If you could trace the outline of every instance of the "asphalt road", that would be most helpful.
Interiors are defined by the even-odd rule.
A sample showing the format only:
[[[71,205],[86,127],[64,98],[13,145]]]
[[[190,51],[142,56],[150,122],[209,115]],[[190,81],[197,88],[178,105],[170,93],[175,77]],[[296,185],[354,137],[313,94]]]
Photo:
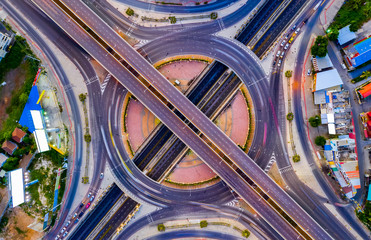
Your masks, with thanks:
[[[171,240],[175,239],[194,238],[201,238],[216,239],[225,240],[223,239],[234,240],[242,240],[246,238],[244,238],[235,236],[227,233],[223,233],[214,231],[204,230],[177,230],[175,231],[174,231],[163,233],[157,235],[152,237],[146,238],[146,240]]]
[[[190,13],[201,13],[219,10],[223,8],[227,7],[232,4],[237,4],[240,0],[220,0],[212,1],[211,3],[191,6],[172,5],[168,4],[169,5],[161,4],[156,4],[151,2],[147,2],[135,0],[117,0],[126,5],[147,10],[156,12],[173,13],[185,14]]]

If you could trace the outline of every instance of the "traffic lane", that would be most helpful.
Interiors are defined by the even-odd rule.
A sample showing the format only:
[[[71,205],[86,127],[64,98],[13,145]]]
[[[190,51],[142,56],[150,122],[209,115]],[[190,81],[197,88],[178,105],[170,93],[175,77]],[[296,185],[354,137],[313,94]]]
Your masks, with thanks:
[[[184,14],[195,13],[201,13],[213,11],[228,7],[233,4],[237,4],[240,0],[218,0],[205,4],[191,6],[187,5],[176,5],[178,6],[170,5],[161,5],[161,3],[156,4],[154,3],[135,0],[117,0],[126,5],[138,8],[145,10],[149,10],[154,12],[173,13],[180,13]]]
[[[89,235],[97,225],[104,217],[109,211],[112,207],[124,194],[118,186],[114,184],[114,185],[106,194],[95,207],[93,210],[86,210],[84,205],[84,209],[79,209],[79,211],[90,211],[84,219],[78,223],[78,227],[73,231],[72,236],[70,233],[70,239],[86,239]],[[73,222],[75,220],[70,220]],[[72,222],[71,227],[72,227],[73,223]]]
[[[189,221],[193,221],[208,218],[226,218],[234,221],[238,221],[257,236],[261,236],[261,232],[255,231],[256,228],[263,232],[266,236],[270,239],[284,239],[276,232],[263,220],[255,217],[250,213],[234,207],[209,205],[207,208],[199,206],[185,205],[176,205],[178,206],[173,206],[153,212],[136,220],[133,224],[129,224],[125,229],[125,231],[121,232],[119,236],[120,239],[129,239],[134,234],[139,231],[144,227],[148,225],[152,225],[157,222],[174,221],[188,219]]]
[[[175,25],[166,26],[146,27],[138,25],[127,18],[120,12],[110,4],[105,1],[101,2],[84,2],[109,24],[114,27],[120,28],[131,36],[141,39],[154,39],[166,35],[171,35],[178,31],[182,31],[194,34],[196,33],[205,34],[210,34],[215,32],[232,26],[236,24],[255,8],[260,1],[258,0],[249,0],[234,12],[215,21],[199,23],[173,24]]]
[[[241,240],[246,239],[241,237],[237,237],[234,235],[214,231],[196,230],[177,230],[175,231],[168,232],[164,233],[161,233],[151,237],[146,238],[146,240],[170,240],[175,239],[194,238],[198,238],[202,237],[207,238],[225,240],[223,239],[237,240]]]
[[[116,232],[118,227],[126,220],[129,215],[135,208],[138,204],[138,203],[133,200],[129,198],[126,202],[121,205],[120,207],[114,214],[106,223],[99,233],[93,238],[96,239],[111,239],[112,235]]]

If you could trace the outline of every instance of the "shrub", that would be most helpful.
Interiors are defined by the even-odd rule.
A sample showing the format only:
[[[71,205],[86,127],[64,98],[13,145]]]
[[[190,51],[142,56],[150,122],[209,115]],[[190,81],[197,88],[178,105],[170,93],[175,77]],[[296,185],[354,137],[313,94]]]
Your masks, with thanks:
[[[133,16],[134,14],[134,10],[130,8],[129,7],[126,11],[126,14],[129,16]]]
[[[212,12],[210,15],[210,18],[214,20],[218,18],[218,14],[216,12]]]
[[[313,117],[310,117],[308,120],[311,126],[313,127],[317,127],[321,124],[321,120],[319,116],[317,115]]]
[[[171,24],[175,24],[177,21],[176,17],[173,16],[169,17],[169,19]]]
[[[288,113],[286,117],[289,122],[290,120],[290,122],[294,119],[294,115],[291,111],[290,113]]]
[[[288,78],[292,77],[292,71],[291,70],[288,70],[285,72],[285,76]]]
[[[84,140],[88,143],[92,142],[91,141],[91,135],[89,134],[85,134],[84,136]]]
[[[328,40],[327,37],[323,36],[318,36],[316,39],[314,44],[311,49],[311,54],[315,56],[321,57],[325,57],[327,53]]]
[[[326,143],[326,139],[322,136],[317,136],[315,139],[315,143],[317,146],[321,146],[323,147]]]
[[[293,162],[299,162],[300,160],[300,155],[297,154],[293,156]]]
[[[248,238],[250,236],[250,232],[246,229],[247,230],[242,231],[242,236],[246,238]]]
[[[79,93],[79,99],[81,102],[85,102],[86,98],[86,94],[81,93],[80,95]]]
[[[162,232],[165,231],[165,227],[164,224],[160,223],[162,224],[158,224],[158,231]]]
[[[200,220],[200,228],[204,228],[208,226],[208,222],[206,220],[202,220],[201,222]]]

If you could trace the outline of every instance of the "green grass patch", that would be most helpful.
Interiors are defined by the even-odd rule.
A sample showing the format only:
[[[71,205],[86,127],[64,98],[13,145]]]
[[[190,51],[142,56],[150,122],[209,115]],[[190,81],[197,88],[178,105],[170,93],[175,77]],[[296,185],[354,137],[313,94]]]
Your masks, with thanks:
[[[17,36],[16,41],[10,51],[0,63],[0,82],[3,82],[6,75],[10,70],[15,69],[19,67],[25,69],[26,73],[25,80],[23,86],[19,89],[12,92],[12,97],[9,105],[6,110],[8,117],[4,122],[0,131],[0,142],[2,142],[6,139],[10,139],[13,131],[18,125],[17,121],[20,119],[23,109],[28,99],[28,96],[31,90],[33,82],[39,67],[39,62],[29,59],[22,61],[26,55],[33,55],[25,39],[21,37]]]
[[[361,222],[362,222],[367,226],[370,231],[371,229],[371,205],[370,201],[367,201],[365,206],[362,212],[356,212],[357,217],[359,218]]]
[[[354,32],[361,28],[363,24],[371,19],[371,2],[368,0],[350,0],[345,2],[339,10],[334,20],[330,25],[327,31],[329,35],[334,34],[336,35],[331,37],[331,39],[336,39],[338,34],[338,30],[350,24],[350,30]]]

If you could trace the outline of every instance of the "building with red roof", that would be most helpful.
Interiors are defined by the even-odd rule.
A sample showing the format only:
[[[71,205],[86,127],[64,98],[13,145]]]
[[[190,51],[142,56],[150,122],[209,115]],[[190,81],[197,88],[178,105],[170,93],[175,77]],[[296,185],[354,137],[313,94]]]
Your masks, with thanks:
[[[17,148],[18,148],[17,144],[14,143],[10,141],[6,140],[2,145],[2,149],[8,153],[10,155],[12,155]]]
[[[26,133],[22,130],[19,128],[15,128],[15,129],[12,134],[12,139],[18,143],[20,143],[24,140],[23,139],[26,135]]]

